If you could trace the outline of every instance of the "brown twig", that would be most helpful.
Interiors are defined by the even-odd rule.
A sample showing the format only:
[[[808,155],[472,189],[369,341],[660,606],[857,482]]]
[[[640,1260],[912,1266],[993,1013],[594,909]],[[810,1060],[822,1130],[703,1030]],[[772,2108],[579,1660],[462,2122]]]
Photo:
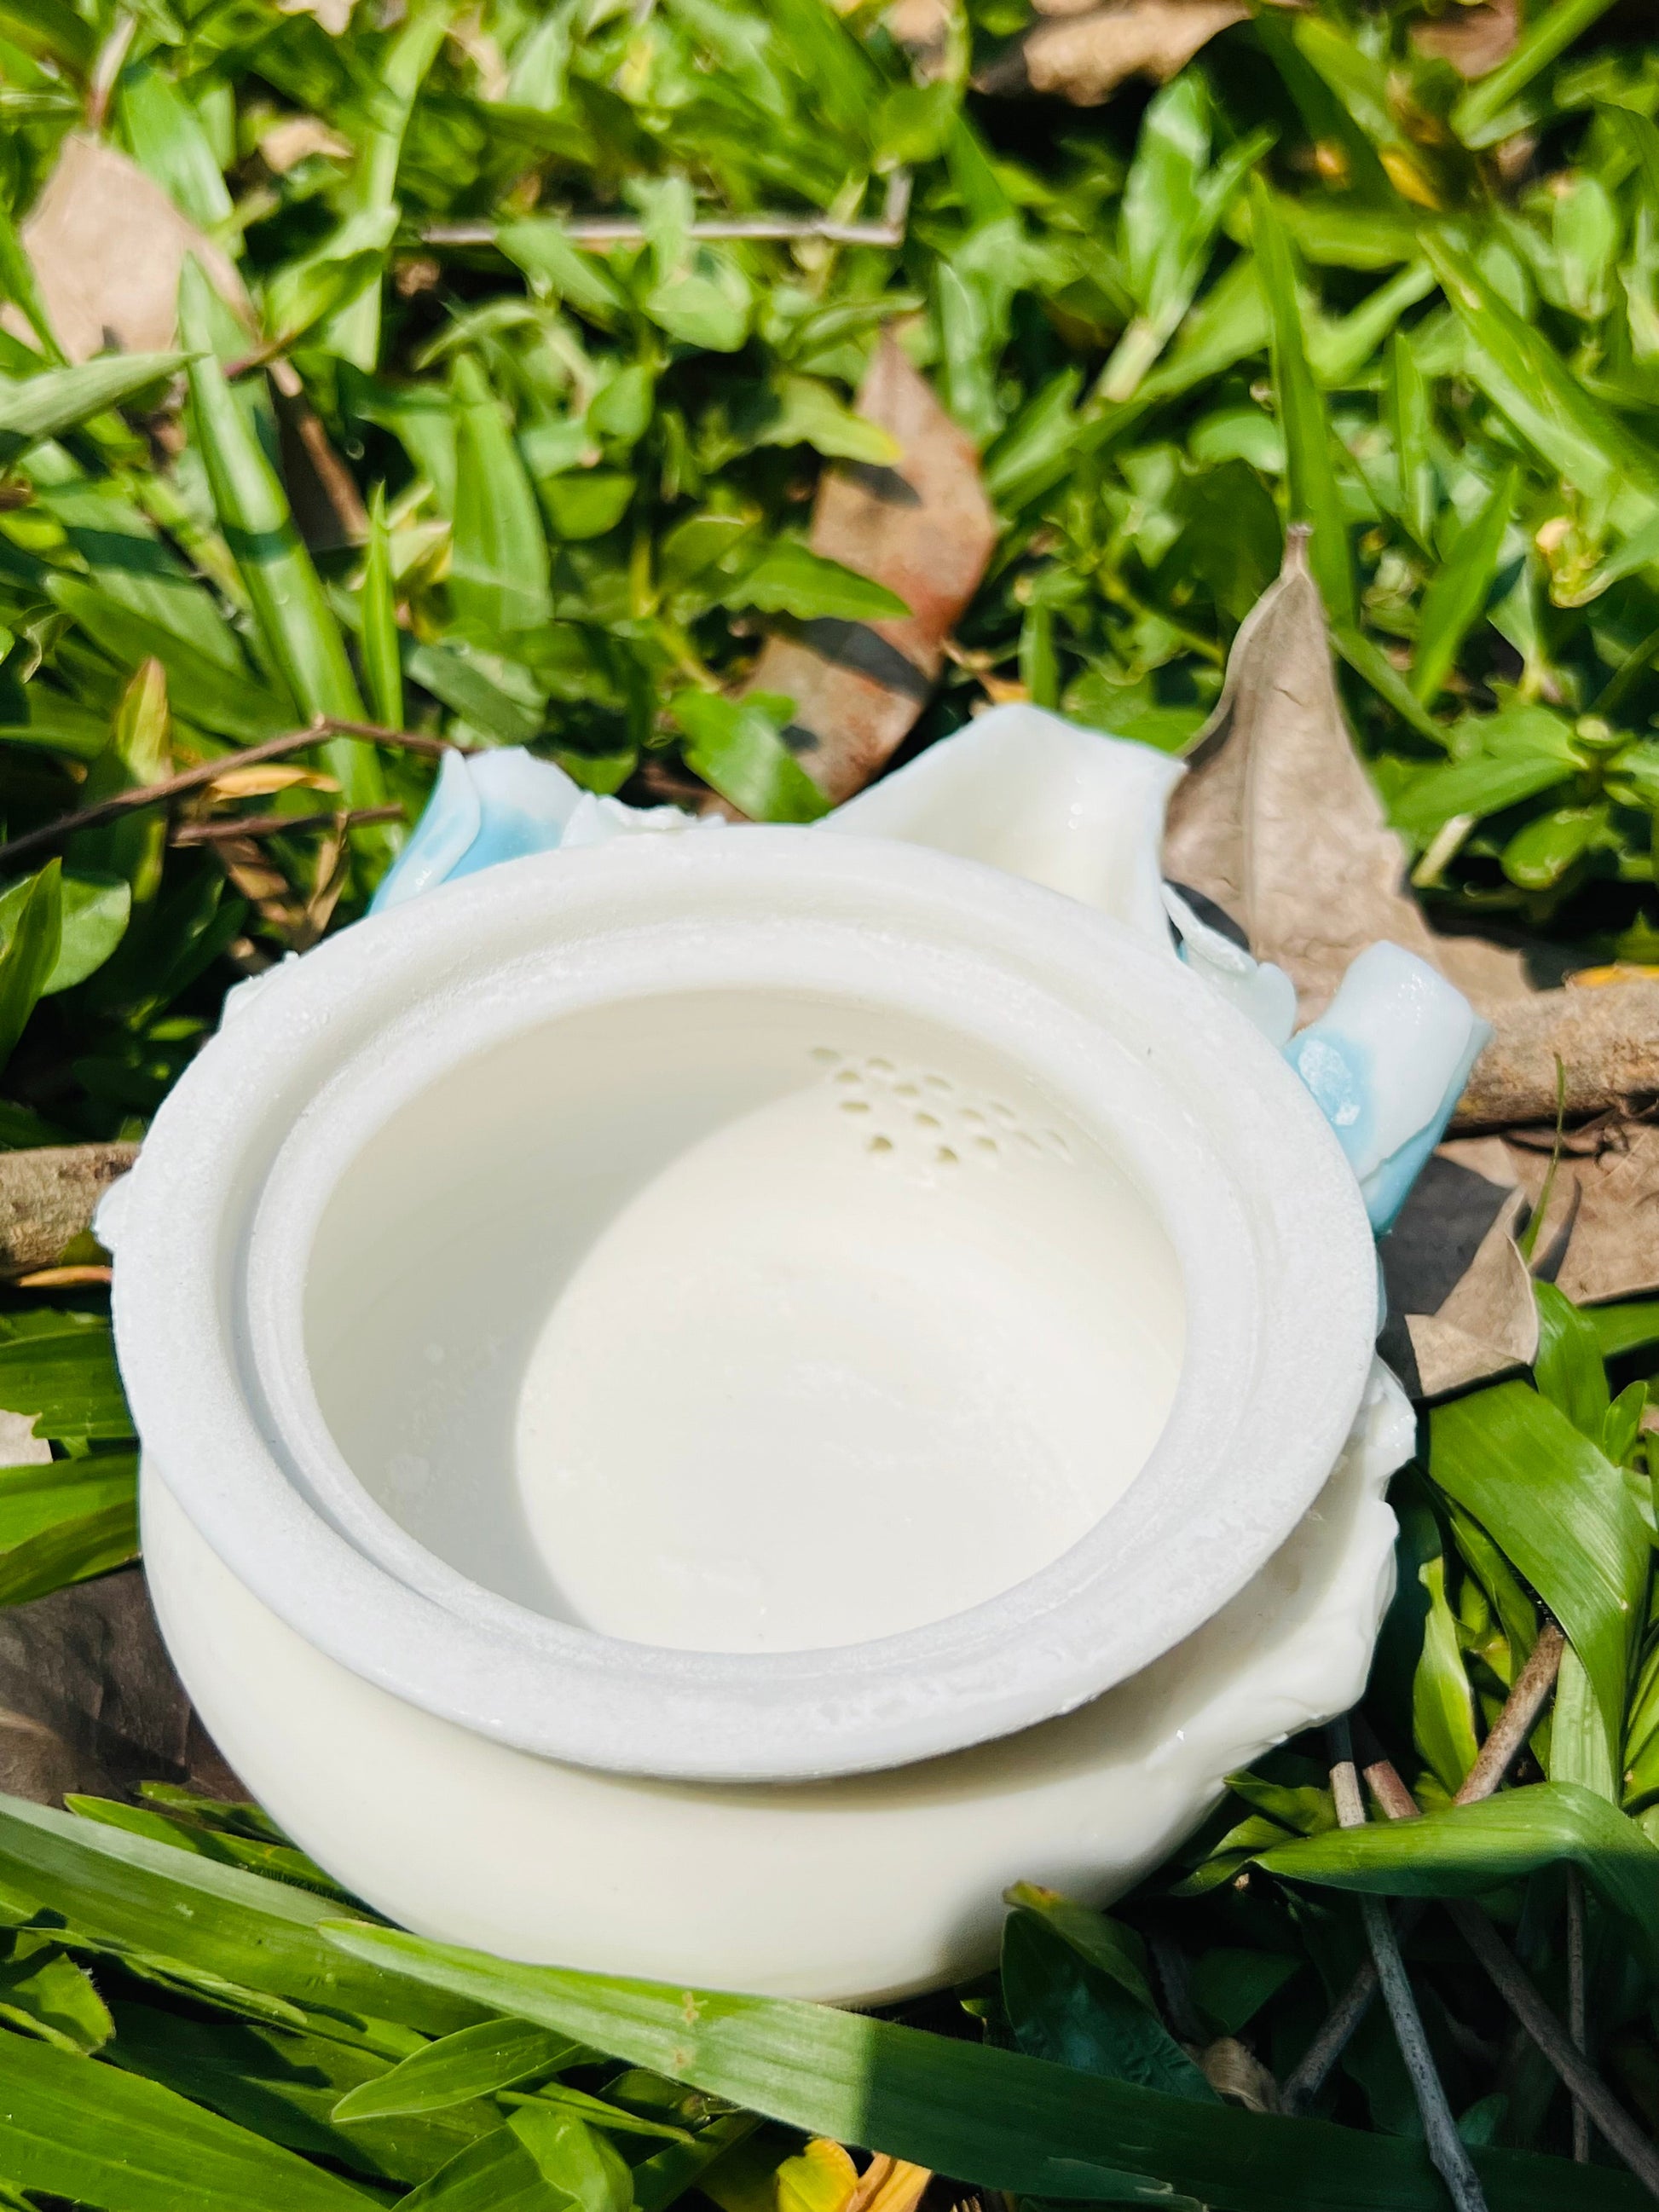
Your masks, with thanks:
[[[1566,1640],[1556,1623],[1547,1620],[1454,1802],[1462,1805],[1480,1801],[1497,1790],[1530,1735],[1554,1686]],[[1281,2090],[1281,2110],[1292,2113],[1305,2111],[1316,2097],[1367,2013],[1378,1985],[1375,1968],[1369,1960],[1359,1968]],[[1407,1935],[1421,1909],[1410,1905],[1400,1916],[1401,1934]]]
[[[1467,2147],[1460,2137],[1426,2037],[1388,1909],[1381,1898],[1364,1894],[1360,1899],[1363,1919],[1376,1973],[1419,2108],[1429,2154],[1459,2212],[1486,2212],[1486,2201]],[[1346,1830],[1365,1825],[1365,1811],[1354,1765],[1348,1723],[1342,1720],[1329,1730],[1332,1788],[1339,1824]]]
[[[365,823],[404,819],[406,810],[399,804],[344,811],[336,811],[294,815],[276,813],[247,816],[234,816],[182,823],[173,831],[170,842],[175,847],[197,846],[243,837],[254,839],[337,824],[349,828]]]
[[[1565,1636],[1555,1621],[1545,1620],[1533,1649],[1511,1688],[1505,1703],[1454,1801],[1460,1805],[1480,1801],[1495,1791],[1530,1736],[1554,1686],[1565,1646]]]
[[[1588,2123],[1592,2122],[1649,2191],[1659,2198],[1659,2150],[1648,2140],[1590,2065],[1575,2036],[1570,2036],[1480,1906],[1466,1899],[1443,1899],[1449,1916],[1504,2000],[1566,2087],[1586,2117],[1585,2144],[1588,2154]],[[1381,1756],[1367,1765],[1364,1777],[1381,1809],[1389,1820],[1420,1818],[1418,1802],[1389,1761]]]
[[[337,737],[351,738],[440,757],[447,750],[471,750],[426,735],[333,718],[319,718],[311,726],[198,764],[156,783],[134,788],[59,817],[54,822],[0,845],[0,874],[9,872],[34,853],[48,851],[70,835],[206,787],[231,769],[273,760]]]

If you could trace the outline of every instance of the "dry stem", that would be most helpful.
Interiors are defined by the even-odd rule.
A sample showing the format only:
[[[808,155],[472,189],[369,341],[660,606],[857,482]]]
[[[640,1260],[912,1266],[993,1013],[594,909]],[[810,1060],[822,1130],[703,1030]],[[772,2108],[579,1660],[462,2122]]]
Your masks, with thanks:
[[[1553,1687],[1566,1640],[1556,1623],[1547,1620],[1454,1802],[1472,1803],[1494,1793],[1526,1743]],[[1281,2090],[1282,2110],[1292,2113],[1306,2110],[1317,2095],[1366,2014],[1378,1985],[1375,1967],[1368,1960],[1357,1972]],[[1419,1908],[1411,1905],[1400,1917],[1402,1936],[1415,1923]]]
[[[49,851],[73,833],[117,819],[131,811],[161,804],[212,783],[229,769],[276,759],[336,737],[346,737],[440,757],[447,750],[469,750],[426,735],[333,718],[319,718],[308,726],[198,763],[157,782],[122,792],[0,845],[0,874],[9,872],[38,852]]]

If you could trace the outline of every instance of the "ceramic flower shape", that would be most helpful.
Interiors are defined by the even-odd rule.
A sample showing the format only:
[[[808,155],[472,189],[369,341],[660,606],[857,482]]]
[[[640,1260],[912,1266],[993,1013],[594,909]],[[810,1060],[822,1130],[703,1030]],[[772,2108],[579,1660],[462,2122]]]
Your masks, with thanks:
[[[446,753],[433,793],[403,852],[376,890],[371,910],[380,913],[447,882],[503,861],[544,851],[596,844],[623,835],[681,830],[699,825],[695,817],[672,805],[642,810],[586,792],[556,764],[536,758],[523,748],[505,748],[469,755]]]
[[[1295,988],[1284,970],[1257,960],[1161,878],[1160,856],[1168,796],[1185,771],[1180,763],[1145,745],[1085,728],[1027,704],[994,708],[823,817],[822,830],[917,843],[1002,869],[1079,900],[1119,919],[1192,969],[1238,1007],[1289,1060],[1326,1115],[1358,1178],[1374,1229],[1390,1224],[1444,1128],[1488,1030],[1461,994],[1423,960],[1394,944],[1376,944],[1354,960],[1327,1012],[1294,1036]],[[716,827],[672,806],[638,809],[584,792],[565,772],[520,748],[446,756],[432,799],[373,904],[380,912],[453,879],[525,854],[598,843],[618,836]]]

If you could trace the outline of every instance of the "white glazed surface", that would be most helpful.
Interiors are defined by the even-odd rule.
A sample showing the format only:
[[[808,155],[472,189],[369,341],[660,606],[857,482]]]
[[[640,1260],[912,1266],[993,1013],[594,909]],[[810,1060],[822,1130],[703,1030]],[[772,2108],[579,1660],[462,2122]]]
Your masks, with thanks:
[[[151,1464],[230,1570],[321,1651],[442,1717],[533,1752],[633,1771],[722,1780],[845,1773],[959,1748],[1071,1707],[1144,1667],[1225,1602],[1282,1541],[1329,1471],[1359,1401],[1374,1321],[1374,1261],[1352,1179],[1312,1102],[1251,1027],[1168,957],[1079,905],[961,860],[811,831],[752,830],[642,846],[640,841],[505,865],[345,933],[260,985],[256,1014],[231,1021],[163,1106],[123,1206],[115,1297],[119,1352]],[[1168,1421],[1145,1465],[1101,1522],[1012,1589],[970,1601],[945,1619],[830,1650],[694,1650],[617,1640],[515,1601],[418,1542],[342,1455],[310,1385],[302,1291],[319,1225],[410,1097],[486,1054],[608,1000],[720,989],[801,993],[957,1040],[964,1054],[1018,1071],[1048,1121],[1102,1151],[1156,1211],[1186,1283],[1187,1357]],[[418,1162],[392,1218],[416,1220],[446,1177],[468,1179],[499,1210],[524,1206],[523,1188],[494,1172],[489,1131],[465,1125]],[[473,1247],[489,1252],[488,1210],[471,1221]]]
[[[1373,1638],[1392,1585],[1394,1520],[1382,1497],[1388,1476],[1412,1449],[1412,1413],[1396,1383],[1377,1366],[1350,1445],[1293,1535],[1226,1607],[1156,1664],[1077,1712],[999,1742],[890,1773],[790,1788],[707,1788],[625,1778],[539,1759],[434,1717],[358,1677],[306,1643],[235,1580],[147,1464],[143,1492],[144,1554],[161,1626],[182,1675],[215,1738],[250,1787],[306,1848],[371,1905],[416,1931],[521,1960],[780,1996],[872,2002],[970,1975],[994,1958],[1006,1885],[1026,1878],[1104,1904],[1163,1858],[1217,1801],[1224,1775],[1293,1731],[1346,1709],[1363,1691]]]
[[[847,1645],[947,1619],[1047,1566],[1092,1528],[1140,1469],[1164,1425],[1179,1377],[1185,1308],[1174,1253],[1147,1201],[1074,1123],[1036,1097],[1018,1070],[965,1047],[887,1016],[797,995],[715,991],[596,1008],[458,1067],[396,1114],[332,1191],[309,1255],[304,1352],[324,1420],[352,1474],[409,1537],[486,1589],[556,1619],[635,1642],[705,1650],[776,1651]],[[473,1149],[444,1171],[459,1127],[500,1172],[486,1183]],[[284,1182],[268,1202],[288,1221]]]

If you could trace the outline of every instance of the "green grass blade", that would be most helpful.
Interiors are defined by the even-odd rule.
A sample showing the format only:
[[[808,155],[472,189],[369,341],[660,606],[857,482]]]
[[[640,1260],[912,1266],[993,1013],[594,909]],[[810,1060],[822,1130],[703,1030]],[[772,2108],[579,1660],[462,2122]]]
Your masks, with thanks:
[[[1650,1973],[1659,1970],[1659,1852],[1637,1824],[1592,1792],[1567,1784],[1550,1783],[1508,1790],[1471,1805],[1431,1812],[1416,1820],[1375,1823],[1284,1844],[1261,1855],[1259,1864],[1286,1878],[1378,1894],[1431,1897],[1481,1894],[1563,1860],[1577,1863],[1608,1906],[1629,1925]]]
[[[298,717],[294,704],[276,696],[249,670],[228,668],[149,617],[75,576],[59,573],[49,579],[50,596],[124,672],[136,671],[148,657],[159,660],[167,673],[169,698],[177,712],[189,722],[237,744],[253,744],[295,729]]]
[[[175,352],[112,356],[71,367],[46,369],[26,379],[7,381],[0,389],[0,467],[7,465],[34,444],[64,434],[173,374],[183,365],[184,356]]]
[[[1526,33],[1504,62],[1469,87],[1458,101],[1451,113],[1452,127],[1464,145],[1480,149],[1504,136],[1510,126],[1506,112],[1520,94],[1577,38],[1607,12],[1613,0],[1553,0],[1553,4],[1538,13]]]
[[[1437,1484],[1479,1521],[1544,1599],[1583,1659],[1606,1722],[1615,1762],[1638,1613],[1648,1572],[1649,1541],[1620,1474],[1557,1407],[1524,1383],[1514,1381],[1439,1407],[1431,1416],[1431,1473]]]
[[[696,773],[752,820],[808,823],[829,811],[830,804],[779,733],[790,702],[757,693],[736,701],[715,693],[686,690],[674,695],[670,708],[685,736],[685,757]]]
[[[36,1004],[44,994],[59,953],[62,921],[61,863],[55,859],[29,880],[27,893],[9,918],[9,927],[0,951],[0,1065],[9,1058]]]
[[[492,643],[514,632],[538,627],[550,618],[550,562],[538,504],[501,407],[476,358],[464,354],[455,362],[453,386],[457,428],[457,485],[449,583],[451,599],[459,620],[473,635]]]
[[[18,1605],[127,1564],[137,1556],[139,1547],[136,1480],[126,1499],[53,1524],[0,1555],[0,1606]]]
[[[1395,458],[1401,516],[1420,549],[1431,549],[1437,498],[1436,474],[1431,456],[1431,407],[1430,385],[1419,363],[1411,336],[1397,331],[1389,343],[1384,410]]]
[[[402,728],[404,711],[402,665],[384,487],[377,484],[369,506],[369,534],[362,594],[361,647],[364,675],[374,718],[386,728]]]
[[[1627,489],[1642,499],[1659,504],[1659,462],[1588,392],[1540,328],[1527,322],[1495,289],[1472,258],[1442,237],[1425,231],[1422,246],[1462,325],[1468,342],[1468,374],[1545,461],[1587,495],[1610,504]]]
[[[395,1969],[365,1972],[349,1967],[319,1929],[339,1908],[312,1894],[130,1833],[0,1795],[0,1883],[59,1914],[78,1929],[321,2012],[338,2011],[406,2024],[437,2036],[472,2023],[477,2010],[420,1985]]]
[[[198,352],[189,369],[195,428],[217,514],[243,577],[266,650],[305,716],[364,720],[365,714],[339,627],[307,550],[300,538],[283,490],[210,351],[209,280],[193,260],[187,262],[180,285],[179,327]],[[324,757],[351,806],[373,806],[384,801],[385,786],[379,763],[370,750],[353,740],[334,739],[323,747]]]
[[[1441,2185],[1420,2143],[1178,2099],[1024,2056],[833,2008],[514,1965],[395,1931],[337,1924],[330,1936],[354,1957],[400,1968],[451,1992],[569,2034],[586,2044],[808,2131],[865,2145],[987,2187],[1058,2199],[1176,2206],[1194,2200],[1234,2212],[1444,2212]],[[1649,2203],[1635,2181],[1552,2159],[1488,2151],[1476,2155],[1492,2212],[1623,2212]]]
[[[372,2200],[344,2180],[147,2081],[39,2042],[4,2034],[0,2039],[0,2171],[24,2188],[97,2206],[106,2212],[360,2212]]]
[[[1519,480],[1519,471],[1511,468],[1497,482],[1485,504],[1468,520],[1423,597],[1410,685],[1417,698],[1427,703],[1435,698],[1455,665],[1464,641],[1482,614],[1496,574],[1500,551],[1514,507]]]
[[[1267,186],[1257,178],[1251,181],[1252,240],[1271,320],[1273,379],[1286,445],[1291,516],[1313,524],[1309,560],[1332,624],[1338,629],[1357,627],[1358,601],[1347,529],[1333,462],[1332,434],[1324,401],[1309,360],[1297,295],[1297,273],[1290,241]]]
[[[406,13],[403,27],[381,61],[374,90],[368,131],[361,144],[350,199],[352,211],[371,218],[393,210],[404,143],[417,94],[441,47],[455,10],[454,0],[421,0]],[[372,372],[377,363],[380,347],[382,284],[376,280],[328,320],[323,335],[329,351],[361,369]]]
[[[513,2085],[532,2075],[553,2072],[580,2048],[569,2039],[516,2020],[491,2020],[454,2033],[409,2057],[376,2080],[354,2089],[334,2107],[331,2117],[337,2124],[441,2110]]]

